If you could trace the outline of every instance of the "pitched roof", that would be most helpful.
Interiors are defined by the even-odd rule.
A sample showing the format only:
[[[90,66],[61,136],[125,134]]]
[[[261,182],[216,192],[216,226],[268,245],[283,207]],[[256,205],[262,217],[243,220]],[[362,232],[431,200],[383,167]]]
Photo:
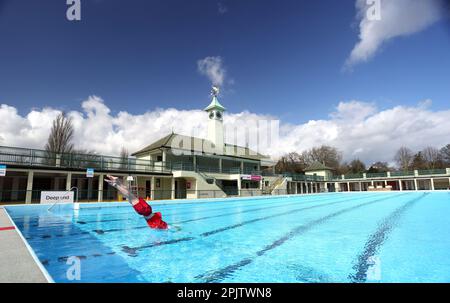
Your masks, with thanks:
[[[211,141],[204,139],[172,133],[158,140],[146,147],[132,154],[134,156],[153,151],[162,148],[177,149],[207,154],[212,154],[212,152],[204,149],[214,145]],[[269,157],[258,153],[248,148],[230,144],[225,144],[223,154],[221,155],[254,160],[268,159]]]
[[[312,171],[329,170],[335,170],[332,168],[328,167],[324,164],[320,162],[316,161],[314,162],[306,168],[305,167],[305,171]]]
[[[216,96],[213,96],[213,98],[209,106],[207,106],[204,110],[204,111],[208,111],[214,109],[218,109],[224,111],[226,110],[225,107],[222,106],[218,100]]]

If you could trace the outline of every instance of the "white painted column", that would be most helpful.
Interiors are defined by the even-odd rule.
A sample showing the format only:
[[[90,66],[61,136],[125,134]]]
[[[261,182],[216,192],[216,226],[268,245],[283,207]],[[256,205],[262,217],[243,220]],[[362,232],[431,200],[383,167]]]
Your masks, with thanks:
[[[301,194],[304,194],[304,190],[303,186],[304,188],[304,183],[301,182],[300,185],[301,186],[300,190]]]
[[[238,196],[242,195],[241,194],[241,188],[242,184],[240,176],[237,180],[238,192]]]
[[[156,190],[155,184],[156,186],[155,182],[155,178],[153,175],[151,178],[150,196],[150,199],[153,200],[155,199],[155,188]]]
[[[165,163],[167,160],[167,153],[165,149],[162,151],[162,159],[163,165],[167,164]]]
[[[340,192],[340,186],[338,182],[335,182],[335,190],[336,192]]]
[[[361,193],[362,189],[362,182],[359,182],[359,190]]]
[[[100,175],[99,175],[98,192],[98,202],[103,202],[103,194],[104,180],[105,176],[106,175],[102,174]]]
[[[171,178],[171,199],[174,200],[176,196],[175,195],[175,189],[176,191],[175,184],[175,179],[173,178]]]
[[[70,191],[71,187],[72,187],[71,184],[72,178],[72,174],[73,173],[69,172],[66,177],[66,191]]]
[[[223,161],[221,157],[219,160],[219,172],[222,173],[223,171]]]
[[[351,190],[350,186],[350,182],[347,182],[347,191],[350,192]]]
[[[434,179],[433,178],[429,179],[431,180],[430,184],[431,182],[431,190],[435,191],[433,190],[435,190]]]
[[[18,199],[20,179],[17,177],[13,177],[12,184],[11,200],[13,201],[17,201]]]
[[[34,171],[30,171],[28,172],[27,185],[26,200],[26,204],[31,204],[32,200],[33,181],[34,177]]]
[[[417,179],[414,179],[415,192],[416,191],[418,191],[418,184]]]
[[[399,182],[399,190],[402,191],[403,191],[402,180],[397,181]]]
[[[387,187],[388,183],[386,179],[384,182],[385,183],[385,187]]]
[[[241,174],[244,174],[244,163],[245,162],[241,161],[241,166],[240,164],[241,168],[240,167],[241,170]]]
[[[193,165],[194,171],[197,171],[197,157],[195,154],[193,157]]]

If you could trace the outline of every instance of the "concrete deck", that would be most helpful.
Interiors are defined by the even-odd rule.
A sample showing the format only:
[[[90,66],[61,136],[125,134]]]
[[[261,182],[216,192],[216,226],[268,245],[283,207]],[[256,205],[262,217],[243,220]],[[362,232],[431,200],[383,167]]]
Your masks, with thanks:
[[[20,235],[9,218],[4,208],[0,206],[0,283],[48,283],[47,279],[35,261],[32,255],[23,241]]]

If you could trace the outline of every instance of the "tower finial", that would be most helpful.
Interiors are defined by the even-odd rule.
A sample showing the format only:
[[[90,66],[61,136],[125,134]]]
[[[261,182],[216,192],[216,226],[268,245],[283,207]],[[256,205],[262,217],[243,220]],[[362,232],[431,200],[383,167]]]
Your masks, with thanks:
[[[220,92],[220,88],[218,86],[214,85],[212,86],[211,95],[214,97],[218,97],[218,96]]]

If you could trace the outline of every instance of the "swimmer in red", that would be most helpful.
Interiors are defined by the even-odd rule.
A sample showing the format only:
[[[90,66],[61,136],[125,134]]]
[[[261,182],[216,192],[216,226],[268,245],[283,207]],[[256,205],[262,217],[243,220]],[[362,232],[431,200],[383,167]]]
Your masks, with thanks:
[[[123,184],[119,178],[109,175],[105,181],[110,185],[114,187],[121,192],[124,197],[126,197],[133,207],[138,214],[143,216],[147,222],[148,226],[153,229],[160,229],[164,230],[168,229],[167,223],[162,220],[162,217],[160,212],[153,213],[151,207],[143,198],[137,197],[127,189],[127,187]]]

